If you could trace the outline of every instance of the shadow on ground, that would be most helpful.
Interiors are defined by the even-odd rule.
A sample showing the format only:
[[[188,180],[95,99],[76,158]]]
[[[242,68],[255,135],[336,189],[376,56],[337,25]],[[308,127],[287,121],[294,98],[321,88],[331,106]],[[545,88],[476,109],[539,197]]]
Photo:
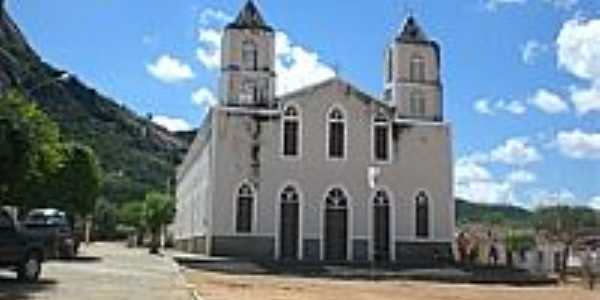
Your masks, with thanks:
[[[174,259],[181,265],[187,268],[220,273],[238,275],[282,275],[286,276],[351,280],[409,280],[432,281],[452,283],[501,284],[520,286],[527,286],[556,284],[558,280],[545,276],[532,274],[522,270],[503,267],[456,266],[449,264],[434,266],[430,265],[402,264],[375,264],[363,263],[324,265],[319,263],[294,262],[252,261],[248,260],[178,257]]]
[[[98,263],[102,262],[102,258],[101,257],[89,256],[78,256],[76,257],[65,259],[60,260],[61,263]]]
[[[16,276],[12,276],[2,273],[4,274],[0,274],[0,300],[24,300],[31,299],[33,295],[51,289],[55,287],[57,283],[54,279],[42,279],[37,283],[28,284],[17,281]]]

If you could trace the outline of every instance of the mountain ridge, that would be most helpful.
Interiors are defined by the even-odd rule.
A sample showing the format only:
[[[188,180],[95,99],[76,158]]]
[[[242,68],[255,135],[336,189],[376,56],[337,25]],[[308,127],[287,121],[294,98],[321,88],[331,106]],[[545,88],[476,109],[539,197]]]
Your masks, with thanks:
[[[189,144],[187,136],[173,133],[100,93],[83,82],[75,75],[63,76],[67,72],[58,69],[45,62],[31,46],[17,25],[6,10],[6,1],[0,0],[0,91],[12,88],[17,88],[33,101],[58,124],[65,140],[83,143],[93,148],[97,155],[104,173],[104,185],[102,195],[111,202],[118,203],[142,198],[144,193],[150,190],[167,190],[174,171],[174,166]]]

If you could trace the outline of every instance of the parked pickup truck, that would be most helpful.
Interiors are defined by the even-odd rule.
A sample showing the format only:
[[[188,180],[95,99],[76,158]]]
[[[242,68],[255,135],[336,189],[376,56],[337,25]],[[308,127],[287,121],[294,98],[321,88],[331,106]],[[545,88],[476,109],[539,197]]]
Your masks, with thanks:
[[[16,271],[20,281],[34,282],[38,280],[42,270],[42,264],[45,258],[45,239],[32,233],[25,229],[5,211],[0,208],[0,268],[5,268]]]
[[[23,224],[29,232],[45,237],[47,241],[47,252],[49,255],[49,259],[61,258],[64,259],[70,259],[76,256],[79,248],[79,238],[74,233],[65,213],[56,209],[34,209],[29,212]]]

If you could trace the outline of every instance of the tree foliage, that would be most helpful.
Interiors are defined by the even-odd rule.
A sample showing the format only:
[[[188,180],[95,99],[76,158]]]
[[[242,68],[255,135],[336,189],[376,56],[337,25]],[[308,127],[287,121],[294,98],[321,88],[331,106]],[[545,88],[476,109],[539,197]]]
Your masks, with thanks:
[[[150,192],[152,193],[147,194],[144,202],[145,208],[145,222],[151,232],[155,232],[160,230],[161,226],[165,225],[173,221],[175,214],[175,205],[173,199],[169,195],[155,192]]]
[[[551,207],[543,207],[536,210],[534,217],[536,230],[541,234],[551,241],[562,243],[563,247],[562,256],[561,279],[566,280],[566,263],[569,256],[569,250],[579,237],[582,232],[586,229],[600,226],[600,222],[598,218],[597,212],[591,209],[582,207],[560,206],[555,206]]]
[[[118,213],[119,221],[121,224],[135,228],[138,231],[143,231],[145,227],[145,204],[142,202],[130,202],[125,204],[119,209]]]
[[[82,216],[93,212],[95,207],[95,202],[99,195],[101,184],[101,173],[99,165],[95,155],[92,149],[86,146],[74,143],[70,143],[63,146],[64,160],[52,180],[55,193],[59,203],[53,206]]]
[[[70,213],[83,215],[92,212],[100,190],[101,178],[100,168],[94,152],[87,146],[72,143],[66,144],[62,143],[59,128],[47,115],[20,93],[12,89],[0,95],[0,204],[17,206],[25,209],[37,207],[52,207],[64,210]]]
[[[23,95],[15,91],[11,90],[0,94],[0,175],[0,204],[26,206],[35,204],[35,197],[43,192],[36,188],[41,186],[58,168],[62,159],[60,135],[57,125],[53,122],[34,104],[29,102]]]

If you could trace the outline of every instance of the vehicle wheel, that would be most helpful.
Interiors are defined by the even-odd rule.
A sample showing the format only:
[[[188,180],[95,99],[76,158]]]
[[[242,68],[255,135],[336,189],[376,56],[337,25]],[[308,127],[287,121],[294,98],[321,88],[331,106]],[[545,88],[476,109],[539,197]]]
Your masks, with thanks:
[[[76,256],[75,251],[74,245],[73,247],[68,247],[64,250],[62,259],[72,259]]]
[[[35,253],[31,253],[28,257],[18,268],[18,280],[26,282],[36,282],[39,278],[42,268],[41,259],[39,255]]]

